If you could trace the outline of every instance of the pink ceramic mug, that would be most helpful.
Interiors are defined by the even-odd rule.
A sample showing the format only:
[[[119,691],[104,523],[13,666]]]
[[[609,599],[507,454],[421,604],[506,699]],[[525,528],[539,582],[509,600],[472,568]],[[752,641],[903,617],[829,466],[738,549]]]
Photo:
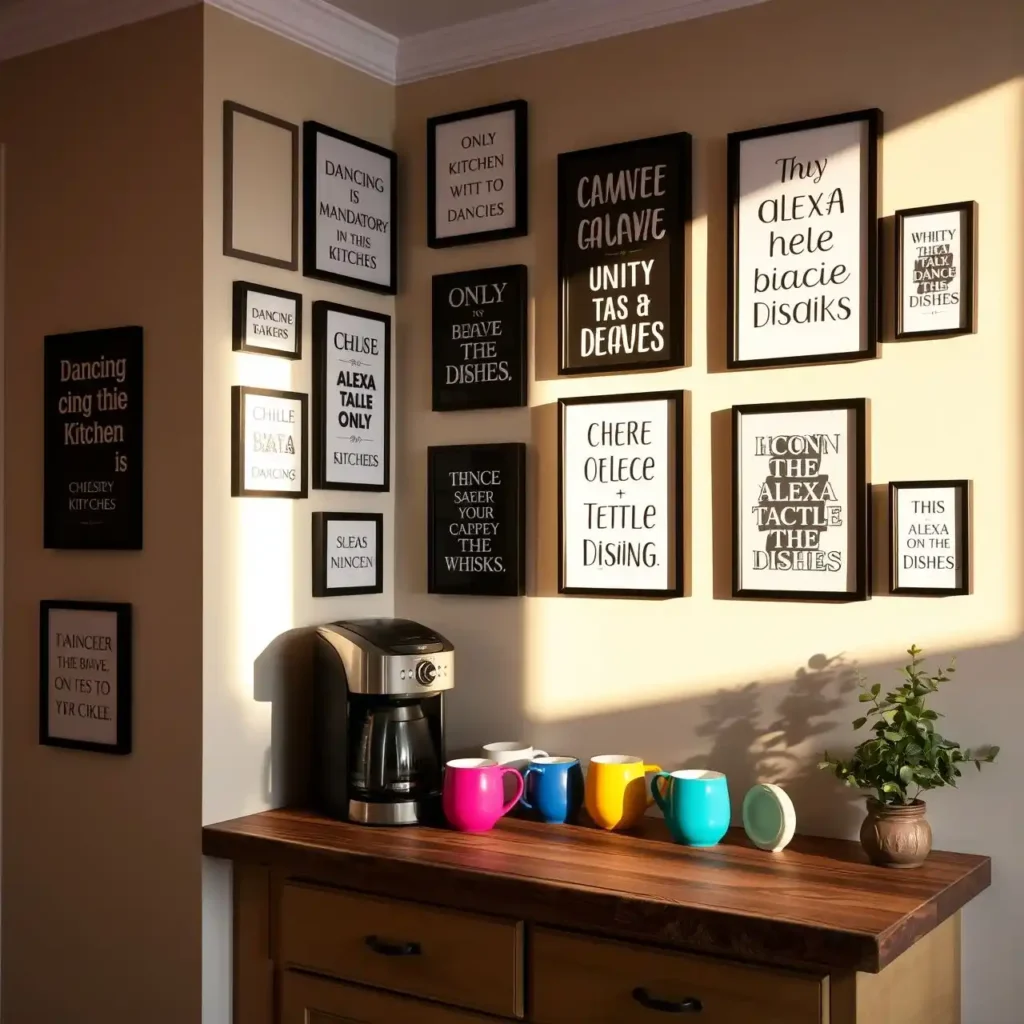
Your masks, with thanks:
[[[457,830],[471,832],[489,831],[502,816],[508,813],[518,802],[523,792],[523,778],[515,768],[499,766],[494,761],[481,758],[463,758],[447,761],[444,774],[442,801],[446,820]],[[515,797],[504,803],[504,778],[511,775],[515,784]]]

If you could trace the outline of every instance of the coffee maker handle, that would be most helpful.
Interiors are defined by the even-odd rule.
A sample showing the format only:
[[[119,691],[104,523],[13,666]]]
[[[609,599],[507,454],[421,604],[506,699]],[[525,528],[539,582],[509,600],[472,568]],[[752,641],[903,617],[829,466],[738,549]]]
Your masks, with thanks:
[[[503,816],[509,813],[512,809],[521,799],[524,793],[524,779],[517,769],[509,767],[502,767],[500,771],[503,779],[505,775],[511,774],[515,777],[516,785],[516,792],[514,797],[502,807],[501,813]]]
[[[527,781],[531,773],[538,771],[535,767],[530,766],[525,769],[522,774],[522,780],[523,784],[522,793],[518,801],[528,810],[534,810],[533,806],[526,798],[527,788],[528,790]]]

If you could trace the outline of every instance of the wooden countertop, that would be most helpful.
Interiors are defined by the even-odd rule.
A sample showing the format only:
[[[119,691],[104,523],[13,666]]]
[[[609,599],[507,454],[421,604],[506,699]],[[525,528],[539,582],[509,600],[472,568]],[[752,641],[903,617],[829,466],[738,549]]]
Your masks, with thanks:
[[[902,871],[869,866],[858,843],[800,836],[780,855],[757,850],[737,828],[717,847],[701,851],[671,843],[662,820],[650,817],[632,834],[608,833],[591,827],[552,826],[506,817],[492,832],[473,835],[435,828],[374,828],[337,822],[306,811],[280,809],[203,827],[204,855],[258,864],[366,892],[495,914],[520,916],[530,921],[757,962],[876,973],[991,884],[991,861],[982,856],[935,852],[921,869]]]

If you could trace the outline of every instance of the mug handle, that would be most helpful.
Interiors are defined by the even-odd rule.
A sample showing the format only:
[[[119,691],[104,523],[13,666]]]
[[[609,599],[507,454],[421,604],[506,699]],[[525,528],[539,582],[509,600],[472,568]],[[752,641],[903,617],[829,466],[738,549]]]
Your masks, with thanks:
[[[533,756],[537,757],[541,756],[546,757],[550,756],[546,750],[536,749],[535,748]]]
[[[666,813],[666,798],[659,786],[659,782],[662,778],[671,779],[670,772],[659,771],[651,780],[650,791],[653,799],[663,814]]]
[[[501,767],[500,772],[503,779],[506,774],[511,774],[515,776],[517,790],[513,799],[503,806],[501,812],[502,816],[507,815],[522,797],[524,792],[524,779],[517,769],[510,767]]]
[[[660,765],[652,764],[644,764],[643,767],[645,774],[652,772],[658,773],[658,777],[663,774],[668,774],[663,772],[663,770]],[[655,798],[649,795],[647,799],[647,807],[649,807],[655,802]],[[652,780],[652,794],[653,792],[653,786],[654,780]],[[661,805],[659,802],[659,808]]]
[[[534,809],[532,804],[528,802],[526,798],[527,786],[527,781],[530,774],[538,770],[534,767],[530,766],[525,769],[522,774],[522,781],[523,785],[522,794],[519,798],[518,802],[522,804],[527,809],[531,811]]]

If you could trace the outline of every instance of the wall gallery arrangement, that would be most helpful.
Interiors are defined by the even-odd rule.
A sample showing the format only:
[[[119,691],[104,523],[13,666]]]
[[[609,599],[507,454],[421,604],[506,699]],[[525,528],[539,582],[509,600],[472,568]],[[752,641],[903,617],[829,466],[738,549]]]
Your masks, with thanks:
[[[872,359],[883,336],[879,282],[878,175],[882,112],[869,109],[729,133],[727,137],[727,369],[738,370]],[[558,373],[572,375],[656,370],[686,366],[686,229],[691,217],[692,140],[685,131],[563,153],[557,159]],[[871,595],[867,400],[800,401],[734,407],[732,411],[732,597],[783,600],[861,601]],[[558,590],[564,594],[646,597],[683,596],[684,391],[653,391],[566,399],[558,401]],[[447,594],[518,595],[525,593],[525,445],[499,444],[434,447],[428,451],[428,591]],[[313,487],[386,492],[390,485],[390,317],[325,301],[313,305]],[[396,263],[396,154],[314,121],[303,125],[303,273],[324,280],[393,295]],[[517,264],[466,268],[432,277],[430,408],[439,413],[518,407],[527,404],[528,269]],[[463,246],[528,234],[528,109],[515,100],[427,119],[427,246]],[[896,211],[894,339],[952,336],[976,331],[977,204],[965,202]],[[956,481],[891,484],[891,594],[969,594],[969,484]],[[301,295],[236,281],[234,343],[239,350],[301,358]],[[314,535],[314,593],[361,593],[372,566],[345,562],[380,543],[381,527],[354,513],[316,513]],[[303,496],[304,435],[297,429],[288,452],[273,450],[238,405],[236,492]],[[292,477],[276,491],[241,487],[245,473],[285,472],[267,458],[293,457]],[[276,392],[301,418],[304,396]],[[228,104],[226,120],[243,108]]]

